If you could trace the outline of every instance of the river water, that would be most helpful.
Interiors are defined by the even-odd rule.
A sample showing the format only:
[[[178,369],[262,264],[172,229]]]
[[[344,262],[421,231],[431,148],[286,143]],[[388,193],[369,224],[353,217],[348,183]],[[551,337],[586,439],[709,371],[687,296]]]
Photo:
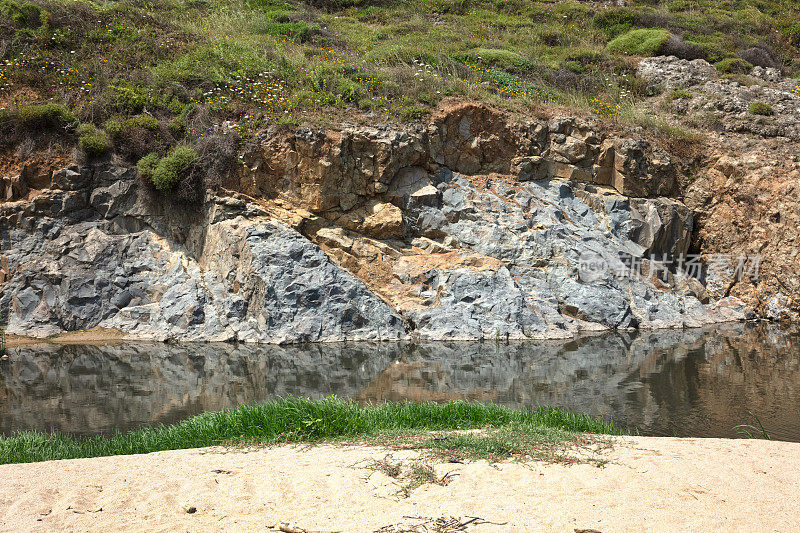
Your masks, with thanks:
[[[460,399],[514,406],[554,405],[607,418],[642,435],[709,437],[742,437],[738,424],[755,424],[755,414],[773,439],[800,441],[800,334],[774,326],[736,324],[703,330],[591,334],[574,340],[509,343],[356,343],[327,345],[263,346],[224,344],[182,344],[121,343],[104,345],[67,345],[41,344],[7,349],[0,363],[0,435],[26,430],[59,431],[77,435],[107,434],[153,424],[169,424],[199,413],[291,395],[319,398],[335,395],[365,403],[411,399],[441,401]]]

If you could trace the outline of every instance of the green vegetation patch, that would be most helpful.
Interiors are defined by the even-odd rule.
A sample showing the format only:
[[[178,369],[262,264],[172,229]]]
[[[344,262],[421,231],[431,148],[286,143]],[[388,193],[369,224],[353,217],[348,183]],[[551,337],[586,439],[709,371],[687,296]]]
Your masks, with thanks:
[[[78,129],[79,145],[89,157],[96,157],[105,153],[110,149],[111,145],[108,135],[91,124],[82,124]]]
[[[333,398],[318,401],[294,398],[271,401],[264,404],[199,415],[174,425],[140,429],[110,437],[76,438],[57,433],[48,434],[27,432],[0,439],[0,464],[127,454],[137,454],[157,451],[245,443],[317,442],[325,440],[368,437],[397,432],[443,430],[459,430],[479,428],[510,428],[523,434],[533,435],[550,430],[567,433],[621,434],[612,424],[588,416],[573,414],[560,409],[544,408],[515,410],[501,406],[458,402],[444,404],[428,403],[390,403],[360,407],[357,403]]]
[[[153,175],[161,158],[157,153],[153,152],[146,155],[139,160],[137,164],[137,171],[142,178],[152,181]]]
[[[505,67],[513,67],[524,63],[525,61],[520,54],[508,50],[498,49],[492,49],[482,48],[475,51],[474,58],[483,63]]]
[[[638,29],[630,31],[615,38],[608,43],[607,47],[608,51],[627,55],[644,56],[648,57],[656,55],[662,47],[669,39],[670,35],[667,30],[659,29]]]
[[[773,116],[774,112],[773,108],[769,104],[762,102],[756,102],[751,103],[748,110],[750,114],[754,115],[769,116]]]
[[[715,63],[715,66],[718,71],[725,74],[744,74],[749,73],[753,66],[748,62],[739,58],[727,58]]]
[[[35,4],[14,2],[13,0],[0,0],[0,18],[5,18],[14,24],[17,28],[25,28],[36,29],[47,24],[48,18],[48,13],[43,9]]]
[[[76,118],[74,114],[64,106],[56,103],[49,103],[45,104],[23,106],[18,109],[18,116],[22,124],[27,127],[36,128],[40,128],[55,127],[75,122]]]
[[[160,127],[160,121],[154,117],[149,115],[140,115],[131,117],[114,117],[105,122],[104,127],[108,134],[115,138],[122,136],[129,130],[133,128],[140,127],[153,132],[158,131]]]
[[[95,2],[52,0],[0,0],[0,99],[15,136],[0,136],[0,145],[13,149],[35,130],[18,121],[17,107],[48,102],[64,105],[78,120],[44,120],[37,124],[105,123],[116,156],[133,163],[151,151],[164,155],[175,145],[193,145],[227,121],[237,124],[242,141],[275,126],[300,123],[328,128],[341,119],[374,122],[421,120],[447,98],[489,102],[517,112],[528,112],[540,102],[554,103],[567,109],[589,111],[592,98],[611,103],[619,120],[628,120],[622,111],[651,95],[635,76],[631,61],[623,56],[673,55],[685,59],[702,58],[712,62],[738,57],[755,65],[780,67],[790,76],[800,73],[800,7],[771,0],[743,0],[737,3],[673,0],[666,3],[638,2],[608,7],[572,0],[558,3],[433,0],[378,2],[363,0],[312,0],[306,3],[271,0],[160,2]],[[747,64],[728,62],[719,67],[728,76]],[[150,114],[162,122],[159,128],[143,116]],[[193,105],[191,117],[181,112]]]
[[[171,152],[158,161],[150,176],[155,188],[160,191],[168,191],[174,188],[184,174],[197,159],[199,154],[193,149],[186,146],[179,146],[169,151]],[[144,168],[148,171],[151,163],[147,162]],[[144,158],[150,157],[151,154]]]
[[[675,89],[670,93],[669,98],[670,100],[683,99],[692,99],[694,95],[690,92],[685,90],[679,89]]]

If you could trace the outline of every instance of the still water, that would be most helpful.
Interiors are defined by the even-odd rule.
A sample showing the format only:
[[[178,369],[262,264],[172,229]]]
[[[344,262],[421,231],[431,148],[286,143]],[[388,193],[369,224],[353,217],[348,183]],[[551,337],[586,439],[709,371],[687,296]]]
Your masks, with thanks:
[[[399,401],[404,399],[442,401],[461,399],[513,406],[553,405],[608,418],[643,435],[714,437],[742,436],[733,426],[755,422],[750,413],[757,416],[773,439],[800,441],[800,336],[796,330],[783,330],[775,326],[734,325],[702,330],[614,333],[586,336],[574,340],[509,343],[363,343],[293,346],[258,346],[223,344],[186,345],[131,343],[95,346],[42,344],[8,349],[0,364],[0,435],[26,430],[55,430],[78,435],[106,434],[146,425],[172,423],[195,414],[290,395],[320,398],[333,395],[365,402]]]

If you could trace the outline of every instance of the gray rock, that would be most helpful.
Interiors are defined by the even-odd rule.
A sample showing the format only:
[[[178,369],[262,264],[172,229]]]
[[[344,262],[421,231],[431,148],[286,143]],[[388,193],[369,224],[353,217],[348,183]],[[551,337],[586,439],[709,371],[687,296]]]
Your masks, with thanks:
[[[718,78],[718,74],[714,66],[702,59],[698,59],[690,61],[671,56],[656,56],[642,59],[637,68],[637,76],[650,82],[655,85],[661,85],[669,89],[686,88],[710,80]]]
[[[92,177],[92,190],[56,191],[41,197],[30,213],[23,204],[5,204],[0,207],[0,228],[5,256],[13,276],[0,287],[0,305],[8,310],[8,333],[38,336],[95,327],[116,328],[138,339],[239,340],[268,343],[397,339],[405,337],[405,324],[399,316],[361,282],[332,262],[318,247],[294,231],[262,217],[244,218],[251,211],[244,203],[211,197],[199,215],[151,204],[137,193],[132,172],[112,168],[97,170]],[[182,229],[185,216],[201,216],[194,226],[203,231],[202,237]],[[63,221],[78,212],[83,220]],[[76,173],[63,173],[75,184]],[[119,225],[119,219],[137,221]],[[179,242],[171,238],[177,234],[183,235]]]
[[[559,179],[525,183],[515,189],[498,187],[496,192],[478,189],[458,175],[442,185],[442,209],[422,208],[408,214],[420,220],[437,220],[438,239],[452,239],[453,248],[500,260],[504,266],[474,268],[459,266],[431,269],[422,281],[421,292],[437,295],[425,303],[428,308],[408,310],[408,316],[421,338],[531,338],[569,336],[582,329],[692,327],[724,319],[696,299],[702,285],[695,279],[691,291],[688,280],[669,270],[688,249],[692,225],[691,212],[678,201],[666,199],[631,199],[607,191],[597,192]],[[655,286],[650,276],[650,256],[664,263],[659,284],[675,283],[673,293]],[[430,233],[430,227],[417,224],[411,230]],[[595,267],[587,271],[587,257]]]

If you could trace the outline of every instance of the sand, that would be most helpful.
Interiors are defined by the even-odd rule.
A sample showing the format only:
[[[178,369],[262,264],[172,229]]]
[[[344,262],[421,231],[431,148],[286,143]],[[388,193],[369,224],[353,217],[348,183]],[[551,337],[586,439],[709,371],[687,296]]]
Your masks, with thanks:
[[[473,521],[465,531],[569,531],[592,529],[603,532],[630,531],[800,531],[800,444],[754,440],[690,439],[623,437],[602,453],[606,466],[550,464],[537,462],[489,464],[485,462],[432,464],[438,477],[450,473],[447,485],[427,484],[403,493],[411,465],[421,460],[419,452],[358,446],[278,447],[249,450],[212,448],[124,456],[0,466],[0,530],[5,531],[267,531],[285,521],[308,531],[373,531],[393,525],[418,526],[418,531],[437,531],[425,520],[453,516],[464,522],[475,516],[495,524]],[[370,466],[373,461],[387,458],[402,465],[400,480]]]

